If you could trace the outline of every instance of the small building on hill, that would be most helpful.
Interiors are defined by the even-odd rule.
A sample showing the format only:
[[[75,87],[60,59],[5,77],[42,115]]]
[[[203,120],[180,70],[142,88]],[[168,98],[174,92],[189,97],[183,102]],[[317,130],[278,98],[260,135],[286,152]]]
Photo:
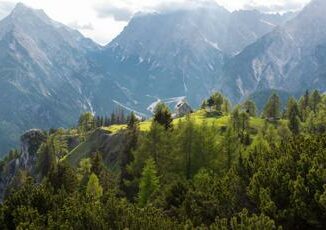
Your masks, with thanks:
[[[185,99],[184,99],[180,101],[176,104],[175,109],[175,111],[173,115],[173,118],[177,118],[185,116],[192,113],[193,111],[191,107],[186,101]]]

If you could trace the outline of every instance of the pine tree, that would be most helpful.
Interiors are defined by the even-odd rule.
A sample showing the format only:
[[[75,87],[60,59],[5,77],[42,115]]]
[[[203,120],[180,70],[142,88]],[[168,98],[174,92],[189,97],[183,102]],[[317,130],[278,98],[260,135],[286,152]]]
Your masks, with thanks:
[[[78,179],[75,170],[72,168],[66,163],[63,163],[59,162],[56,168],[53,168],[49,174],[49,180],[52,186],[55,190],[63,189],[67,192],[69,193],[73,193],[77,189],[78,185]]]
[[[233,130],[234,130],[240,139],[242,143],[243,143],[247,131],[249,127],[249,120],[250,118],[247,112],[241,111],[239,106],[237,106],[234,110],[231,115],[231,122]]]
[[[316,113],[317,113],[318,105],[321,102],[322,98],[319,91],[315,90],[314,90],[310,98],[310,104],[313,112]]]
[[[181,149],[181,150],[184,154],[184,158],[183,159],[185,167],[185,175],[187,179],[191,179],[192,173],[193,163],[194,159],[192,159],[193,157],[193,147],[195,143],[195,131],[194,122],[187,115],[186,121],[182,124],[184,125],[180,125],[178,129],[180,130],[180,140],[178,141],[180,145]]]
[[[239,147],[240,145],[239,140],[237,136],[233,131],[231,128],[228,128],[220,143],[220,147],[222,155],[222,159],[218,161],[220,162],[219,168],[225,168],[227,172],[231,167],[236,157],[239,152]]]
[[[300,117],[302,121],[306,121],[307,118],[309,114],[309,105],[310,95],[308,90],[306,91],[304,96],[300,98],[299,104],[300,112]]]
[[[170,112],[168,107],[163,103],[159,103],[155,108],[154,115],[154,122],[155,122],[161,125],[167,130],[171,128],[172,128],[172,120],[173,122],[172,116]]]
[[[300,132],[300,127],[299,110],[298,105],[295,99],[294,98],[290,98],[288,102],[287,111],[287,115],[289,122],[288,124],[289,128],[294,135],[298,135]]]
[[[91,130],[95,127],[95,119],[92,113],[91,112],[87,112],[83,114],[82,114],[79,119],[78,124],[79,127],[82,132],[87,132]]]
[[[102,171],[103,170],[104,170],[103,162],[102,161],[102,157],[100,153],[98,152],[97,152],[93,154],[91,158],[91,172],[95,174],[95,175],[99,177]]]
[[[138,119],[136,117],[134,113],[135,112],[131,112],[130,117],[128,123],[128,129],[131,130],[135,128],[135,126],[137,126]]]
[[[248,132],[249,126],[249,122],[250,118],[248,113],[244,112],[241,112],[239,117],[240,121],[240,137],[241,143],[244,143],[245,142],[245,138],[248,133],[247,130]]]
[[[46,142],[41,145],[38,151],[38,162],[37,167],[39,172],[40,172],[42,177],[47,176],[49,176],[48,175],[50,171],[55,169],[57,164],[57,157],[64,156],[67,152],[67,143],[58,136],[54,134],[49,137]]]
[[[135,194],[135,189],[132,183],[129,183],[134,179],[133,174],[129,172],[128,167],[134,160],[134,158],[133,151],[136,149],[138,140],[139,132],[137,125],[135,124],[130,125],[133,122],[129,122],[129,125],[127,133],[127,137],[126,144],[123,150],[121,155],[120,166],[120,188],[125,194],[128,199],[131,200]]]
[[[215,93],[211,96],[214,102],[214,105],[217,112],[222,112],[222,105],[224,101],[224,99],[222,95],[219,93],[217,92]]]
[[[140,207],[145,207],[153,193],[157,191],[159,187],[159,179],[157,175],[156,165],[153,159],[151,158],[145,162],[145,164],[140,181],[139,188],[139,203]]]
[[[242,109],[252,117],[255,117],[256,115],[256,109],[257,111],[256,104],[251,100],[247,100],[247,102],[246,100],[242,106]]]
[[[269,99],[264,109],[264,113],[263,113],[265,118],[275,120],[280,118],[280,99],[278,95],[274,93]]]
[[[99,181],[98,176],[97,178],[96,174],[92,173],[89,178],[89,180],[86,189],[86,193],[87,197],[93,200],[98,200],[103,194],[103,189],[100,184]]]
[[[234,131],[238,134],[240,133],[241,122],[240,121],[240,109],[238,105],[233,111],[231,115],[231,124]]]

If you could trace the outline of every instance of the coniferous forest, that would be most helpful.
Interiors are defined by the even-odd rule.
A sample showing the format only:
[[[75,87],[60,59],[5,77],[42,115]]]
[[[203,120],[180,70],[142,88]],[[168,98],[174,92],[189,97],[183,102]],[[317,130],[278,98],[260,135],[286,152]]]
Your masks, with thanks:
[[[107,117],[95,117],[90,113],[82,114],[76,126],[70,129],[56,129],[40,132],[29,151],[30,157],[35,157],[35,164],[17,171],[6,188],[0,210],[0,229],[213,229],[267,229],[325,229],[326,225],[326,96],[317,91],[307,92],[299,98],[290,98],[286,105],[282,105],[277,93],[272,95],[262,110],[258,109],[253,101],[248,100],[238,105],[232,105],[221,93],[216,93],[202,103],[202,108],[181,118],[173,119],[170,109],[165,104],[158,104],[151,119],[142,122],[133,113],[127,116],[120,112]],[[7,172],[11,162],[21,159],[22,150],[13,150],[0,164],[1,173]],[[111,141],[109,146],[115,146],[117,150],[107,151],[101,147],[104,141]],[[105,133],[107,139],[97,138],[95,133]],[[78,140],[78,144],[73,145],[71,139]]]

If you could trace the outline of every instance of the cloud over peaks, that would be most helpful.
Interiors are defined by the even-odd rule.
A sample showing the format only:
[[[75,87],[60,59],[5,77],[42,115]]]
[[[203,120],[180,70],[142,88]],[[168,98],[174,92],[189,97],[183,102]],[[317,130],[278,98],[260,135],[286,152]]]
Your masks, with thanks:
[[[116,21],[129,21],[133,14],[133,13],[129,8],[125,7],[119,7],[109,4],[99,4],[94,7],[97,13],[98,17],[103,18],[109,17],[113,17]]]

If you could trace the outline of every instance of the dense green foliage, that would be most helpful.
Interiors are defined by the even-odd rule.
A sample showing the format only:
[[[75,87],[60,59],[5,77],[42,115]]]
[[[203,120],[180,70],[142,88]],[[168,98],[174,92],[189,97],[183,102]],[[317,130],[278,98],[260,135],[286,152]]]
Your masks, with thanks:
[[[7,229],[213,229],[325,229],[326,220],[326,97],[315,91],[306,93],[299,101],[290,99],[281,119],[281,113],[277,95],[272,96],[266,106],[263,115],[266,119],[260,126],[254,125],[256,113],[255,104],[248,100],[243,105],[234,107],[230,116],[223,106],[228,101],[219,94],[214,94],[208,104],[204,103],[208,117],[226,115],[230,117],[227,126],[217,126],[212,123],[197,123],[191,115],[182,119],[173,124],[168,110],[163,104],[158,107],[148,132],[139,132],[137,119],[132,115],[126,132],[126,143],[119,159],[119,171],[112,170],[102,161],[102,154],[98,152],[80,162],[78,168],[73,168],[61,161],[65,149],[62,140],[57,133],[50,135],[39,149],[39,161],[41,180],[25,176],[20,186],[12,190],[0,207],[0,229]],[[42,169],[46,165],[48,170]]]
[[[166,130],[172,127],[172,120],[173,122],[172,116],[170,112],[168,107],[163,103],[160,103],[155,107],[153,120],[158,124],[163,126]]]

